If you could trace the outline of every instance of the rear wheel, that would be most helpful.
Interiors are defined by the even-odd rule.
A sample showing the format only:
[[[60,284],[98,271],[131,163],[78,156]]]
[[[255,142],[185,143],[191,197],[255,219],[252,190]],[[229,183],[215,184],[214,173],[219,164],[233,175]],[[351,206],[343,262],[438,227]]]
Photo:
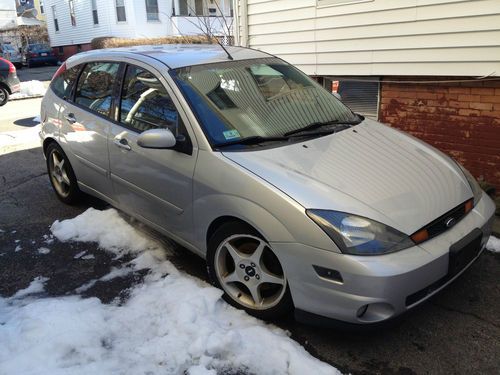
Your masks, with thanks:
[[[78,187],[77,181],[74,173],[69,161],[60,146],[55,143],[51,143],[47,148],[46,154],[47,162],[47,169],[51,183],[58,198],[63,202],[67,204],[73,204],[77,203],[81,200],[82,194]]]
[[[6,104],[9,99],[9,91],[4,86],[0,86],[0,106],[2,106]]]
[[[250,314],[263,319],[273,319],[286,314],[292,310],[293,305],[284,270],[279,260],[269,244],[252,228],[242,223],[233,222],[222,225],[209,240],[207,262],[209,275],[213,284],[225,292],[223,297],[227,302],[236,307],[245,310]]]

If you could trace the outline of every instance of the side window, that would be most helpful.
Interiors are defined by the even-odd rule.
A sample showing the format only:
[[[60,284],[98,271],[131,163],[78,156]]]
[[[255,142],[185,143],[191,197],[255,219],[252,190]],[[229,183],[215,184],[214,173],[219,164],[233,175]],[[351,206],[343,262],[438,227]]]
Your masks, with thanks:
[[[105,62],[97,62],[93,63],[88,63],[85,67],[78,82],[75,99],[75,103],[85,107],[104,116],[110,116],[110,112],[113,96],[113,88],[116,81],[119,67],[119,63]]]
[[[59,97],[63,99],[69,99],[71,96],[71,92],[74,85],[78,76],[78,72],[80,71],[81,66],[77,66],[66,70],[53,79],[50,86],[54,93]]]
[[[151,129],[158,128],[169,128],[175,136],[183,132],[180,118],[173,102],[161,82],[151,72],[139,67],[128,65],[126,72],[121,95],[120,116],[120,122],[126,126],[134,129],[140,132]]]

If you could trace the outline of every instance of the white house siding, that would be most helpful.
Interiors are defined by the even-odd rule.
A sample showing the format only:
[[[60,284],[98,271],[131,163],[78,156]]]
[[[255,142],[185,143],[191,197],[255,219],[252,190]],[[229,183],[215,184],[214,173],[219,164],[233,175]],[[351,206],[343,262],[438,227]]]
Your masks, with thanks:
[[[97,1],[99,24],[94,26],[93,22],[91,0],[75,0],[76,27],[71,25],[68,0],[46,0],[45,5],[48,29],[52,47],[59,46],[90,43],[93,38],[105,36],[126,37],[130,38],[153,37],[168,35],[172,34],[172,27],[169,17],[172,11],[172,0],[158,0],[160,21],[147,21],[145,4],[145,0],[125,0],[127,22],[118,22],[116,17],[115,0]],[[56,5],[57,16],[59,25],[59,32],[55,31],[51,6]]]
[[[337,4],[333,1],[323,0],[238,0],[236,33],[240,44],[275,54],[298,66],[307,73],[313,75],[346,75],[369,76],[397,75],[482,76],[491,75],[500,76],[500,0],[368,0]]]
[[[16,20],[17,14],[16,9],[16,5],[14,0],[0,0],[0,30],[10,29],[16,27]]]

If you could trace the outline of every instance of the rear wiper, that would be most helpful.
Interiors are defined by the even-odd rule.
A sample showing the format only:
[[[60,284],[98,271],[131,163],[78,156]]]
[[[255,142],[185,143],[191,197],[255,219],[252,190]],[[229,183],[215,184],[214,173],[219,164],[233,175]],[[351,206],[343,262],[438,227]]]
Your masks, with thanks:
[[[269,142],[284,141],[288,141],[288,137],[284,136],[274,136],[270,137],[258,136],[250,136],[247,137],[226,142],[213,145],[214,148],[219,148],[228,146],[241,144],[246,145],[251,145]]]
[[[351,121],[347,121],[335,120],[323,122],[315,122],[308,125],[307,126],[284,133],[284,136],[290,136],[296,134],[313,130],[326,126],[335,125],[347,125],[345,126],[355,125],[359,124],[363,119],[365,119],[360,116],[355,120]]]

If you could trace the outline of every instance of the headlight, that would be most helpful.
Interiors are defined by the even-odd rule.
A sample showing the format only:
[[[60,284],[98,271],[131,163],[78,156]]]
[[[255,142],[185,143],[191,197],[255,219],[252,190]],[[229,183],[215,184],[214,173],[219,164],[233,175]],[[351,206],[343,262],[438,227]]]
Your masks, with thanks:
[[[456,163],[460,168],[468,182],[472,190],[474,198],[474,206],[476,205],[481,198],[482,194],[482,190],[479,185],[479,184],[476,179],[472,176],[470,172],[464,168],[461,164],[455,161]]]
[[[318,225],[322,228],[329,237],[333,240],[343,253],[355,255],[377,255],[389,253],[401,250],[415,245],[413,241],[406,235],[393,228],[379,222],[362,217],[340,212],[326,210],[312,209],[306,211],[307,215]]]

